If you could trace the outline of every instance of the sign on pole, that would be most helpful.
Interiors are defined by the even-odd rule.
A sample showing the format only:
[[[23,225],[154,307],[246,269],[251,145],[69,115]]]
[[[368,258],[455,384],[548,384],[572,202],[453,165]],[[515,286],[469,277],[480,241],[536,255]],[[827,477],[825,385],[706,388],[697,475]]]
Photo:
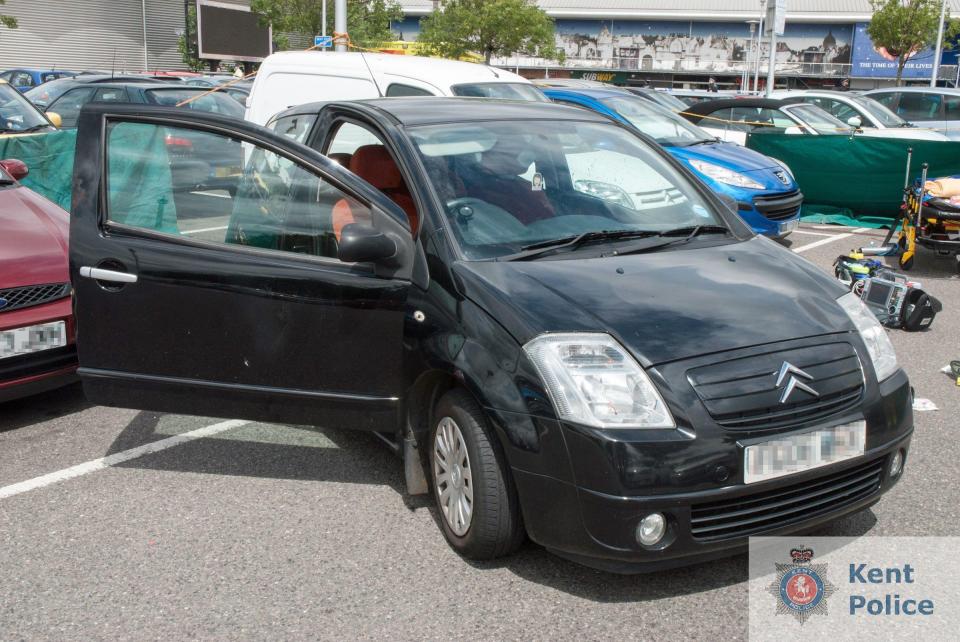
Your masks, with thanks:
[[[317,35],[314,39],[314,47],[321,48],[328,48],[332,47],[333,43],[333,36],[323,36]]]
[[[769,37],[772,31],[778,36],[784,36],[786,13],[786,0],[769,0],[767,7],[767,12],[764,23],[764,36]]]

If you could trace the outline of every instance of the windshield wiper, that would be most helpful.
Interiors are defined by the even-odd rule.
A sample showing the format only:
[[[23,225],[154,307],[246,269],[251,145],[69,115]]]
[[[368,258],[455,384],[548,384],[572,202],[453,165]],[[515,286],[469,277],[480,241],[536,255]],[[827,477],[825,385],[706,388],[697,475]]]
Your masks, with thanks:
[[[18,131],[18,133],[28,133],[40,130],[41,129],[47,129],[52,127],[52,125],[46,123],[43,123]]]
[[[656,236],[663,237],[679,236],[680,237],[666,242],[641,247],[630,250],[619,252],[620,255],[640,253],[662,249],[662,248],[675,245],[681,245],[689,242],[701,234],[729,234],[730,230],[726,226],[718,225],[696,225],[677,228],[657,233]]]
[[[507,261],[531,259],[556,250],[568,249],[572,250],[590,242],[625,239],[630,238],[640,238],[659,235],[659,232],[644,230],[605,230],[588,232],[576,235],[552,239],[524,246],[517,253],[497,258],[498,261]]]

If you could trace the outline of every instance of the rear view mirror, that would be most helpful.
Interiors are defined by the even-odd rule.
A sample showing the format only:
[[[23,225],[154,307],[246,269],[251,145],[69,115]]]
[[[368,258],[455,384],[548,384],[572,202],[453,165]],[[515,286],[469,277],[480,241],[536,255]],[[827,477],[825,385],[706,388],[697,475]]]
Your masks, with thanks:
[[[344,262],[388,262],[387,260],[397,256],[398,252],[397,244],[393,239],[369,226],[352,223],[343,227],[338,248],[338,258]]]
[[[58,113],[54,112],[46,112],[46,116],[49,121],[58,129],[62,127],[62,118]]]
[[[847,124],[856,129],[860,128],[862,124],[862,119],[858,116],[854,115],[847,120]]]
[[[21,180],[27,176],[29,172],[28,166],[22,161],[18,159],[6,159],[4,160],[0,160],[0,167],[14,179],[18,181]]]

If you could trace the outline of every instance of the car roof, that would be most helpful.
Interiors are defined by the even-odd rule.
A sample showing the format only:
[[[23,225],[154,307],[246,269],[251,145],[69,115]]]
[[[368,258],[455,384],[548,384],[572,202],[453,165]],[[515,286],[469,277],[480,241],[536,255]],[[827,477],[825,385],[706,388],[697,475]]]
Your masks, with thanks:
[[[631,94],[618,89],[592,88],[582,87],[542,87],[542,91],[548,96],[553,93],[563,93],[584,96],[597,99],[609,98],[611,97],[622,98],[626,96],[631,96]]]
[[[528,80],[514,73],[482,64],[428,57],[377,53],[349,52],[286,51],[273,54],[266,58],[261,66],[261,72],[275,65],[289,67],[313,67],[317,66],[345,68],[369,68],[372,72],[406,76],[423,79],[434,84],[454,85],[464,83],[495,82],[516,82],[528,84]]]
[[[585,121],[610,123],[609,119],[593,111],[549,102],[519,101],[496,99],[442,97],[405,97],[401,98],[378,98],[366,100],[329,102],[323,105],[362,105],[387,114],[404,126],[413,126],[429,124],[441,124],[490,120],[532,120]]]
[[[785,104],[783,100],[762,98],[728,98],[701,102],[690,106],[685,110],[689,113],[696,114],[708,114],[723,108],[738,107],[748,107],[778,109]]]
[[[864,95],[869,95],[875,93],[888,93],[892,92],[915,93],[931,93],[953,95],[960,95],[960,89],[956,88],[936,87],[886,87],[863,92]]]

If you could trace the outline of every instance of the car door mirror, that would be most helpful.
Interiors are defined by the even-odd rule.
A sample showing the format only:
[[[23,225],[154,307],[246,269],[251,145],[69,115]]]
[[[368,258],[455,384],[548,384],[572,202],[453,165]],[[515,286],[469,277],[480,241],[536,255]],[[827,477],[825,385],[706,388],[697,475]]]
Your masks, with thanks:
[[[62,127],[62,118],[58,113],[54,112],[46,112],[46,116],[50,123],[58,129]]]
[[[847,124],[856,129],[860,128],[862,124],[862,120],[859,116],[855,115],[846,120]]]
[[[28,175],[29,169],[27,165],[22,161],[18,159],[7,159],[3,160],[0,160],[0,167],[15,180],[20,181]]]
[[[350,263],[361,262],[368,262],[389,264],[398,254],[398,247],[396,242],[387,235],[371,227],[355,223],[343,226],[338,248],[338,257],[341,261]]]

